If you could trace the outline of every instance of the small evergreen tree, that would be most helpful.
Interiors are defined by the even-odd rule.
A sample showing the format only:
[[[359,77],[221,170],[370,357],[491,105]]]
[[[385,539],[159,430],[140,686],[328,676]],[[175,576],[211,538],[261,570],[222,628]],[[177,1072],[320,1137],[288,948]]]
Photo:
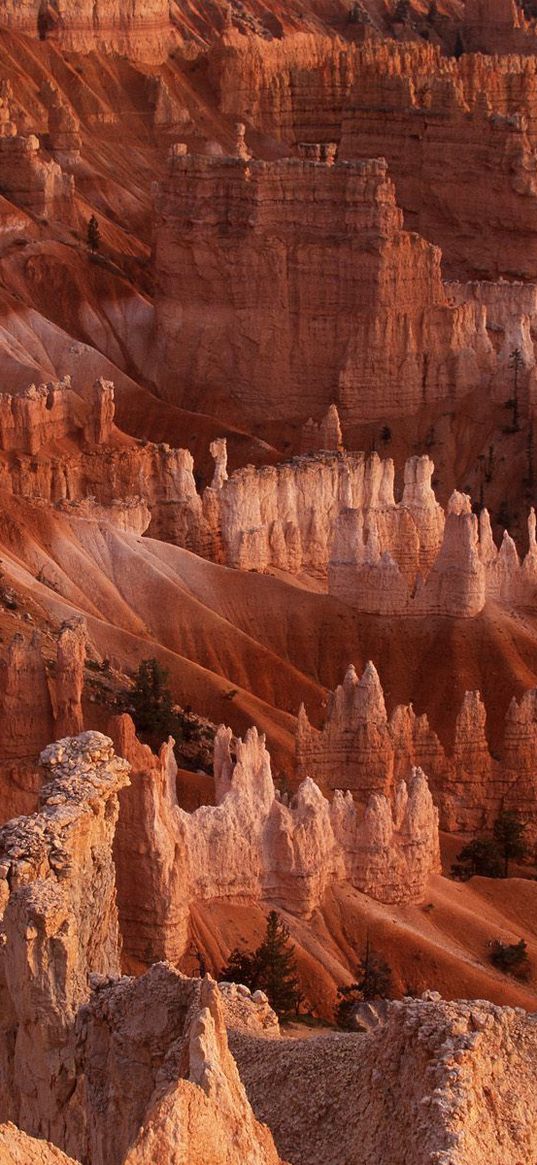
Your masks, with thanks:
[[[150,738],[149,742],[156,741],[158,747],[168,735],[173,735],[177,740],[180,733],[180,723],[174,711],[172,693],[167,685],[168,673],[155,658],[141,660],[135,680],[134,689],[128,695],[129,706],[138,732],[142,735]]]
[[[490,960],[498,969],[522,981],[526,981],[529,977],[531,972],[531,964],[527,952],[527,943],[521,939],[517,944],[505,944],[499,940],[495,940],[491,947]]]
[[[511,398],[505,402],[505,407],[512,409],[512,431],[516,432],[520,430],[519,417],[519,399],[518,395],[519,381],[519,375],[521,370],[524,366],[524,359],[521,349],[517,347],[510,353],[509,360],[509,365],[513,370],[513,394]]]
[[[526,857],[527,847],[524,838],[525,826],[515,812],[507,811],[500,814],[494,824],[493,831],[495,843],[503,862],[504,877],[508,877],[509,864],[510,860],[521,861]]]
[[[96,216],[92,213],[87,225],[87,243],[88,247],[93,254],[99,251],[101,243],[101,237],[99,225]]]
[[[481,837],[474,839],[465,846],[457,856],[457,861],[451,867],[452,876],[457,880],[466,881],[476,875],[493,878],[500,878],[502,874],[502,866],[500,852],[493,838]]]
[[[256,953],[260,966],[259,984],[266,993],[273,1008],[279,1016],[295,1010],[300,997],[296,960],[293,948],[289,944],[290,932],[275,910],[268,914],[265,939]]]
[[[336,1018],[338,1025],[344,1028],[349,1026],[354,1009],[359,1003],[381,998],[389,998],[393,990],[392,974],[389,966],[385,960],[372,949],[368,938],[365,951],[358,965],[356,982],[350,985],[338,989],[339,1002],[336,1009]]]
[[[221,978],[228,981],[242,983],[252,991],[260,989],[265,992],[274,1011],[281,1017],[289,1014],[297,1009],[301,998],[296,962],[294,951],[289,942],[290,936],[289,930],[274,909],[268,914],[265,935],[262,943],[253,953],[243,952],[237,949],[232,951],[227,965],[221,973]]]
[[[257,952],[252,954],[242,951],[238,948],[234,948],[229,957],[228,963],[224,969],[220,972],[220,978],[224,981],[241,984],[249,988],[250,992],[258,989],[258,981],[260,970],[256,956]]]

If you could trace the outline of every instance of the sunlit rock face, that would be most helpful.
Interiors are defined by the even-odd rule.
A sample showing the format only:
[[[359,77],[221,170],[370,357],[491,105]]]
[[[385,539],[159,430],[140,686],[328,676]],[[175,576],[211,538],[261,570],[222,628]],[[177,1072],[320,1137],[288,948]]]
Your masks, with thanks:
[[[450,306],[442,285],[439,249],[404,230],[392,183],[383,159],[330,164],[293,159],[268,162],[186,154],[179,146],[172,149],[169,172],[157,195],[155,224],[156,306],[156,368],[161,391],[168,400],[203,410],[218,407],[227,420],[239,423],[323,415],[335,401],[344,425],[414,413],[425,400],[431,404],[451,395],[456,400],[487,378],[492,355],[475,305]]]

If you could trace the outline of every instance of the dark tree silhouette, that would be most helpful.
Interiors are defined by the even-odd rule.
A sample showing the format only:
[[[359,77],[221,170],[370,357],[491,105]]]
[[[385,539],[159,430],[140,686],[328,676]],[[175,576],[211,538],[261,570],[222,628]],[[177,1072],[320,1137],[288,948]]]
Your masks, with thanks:
[[[336,1008],[336,1018],[338,1025],[344,1028],[349,1026],[354,1009],[359,1003],[381,998],[389,998],[393,992],[392,972],[387,962],[371,948],[368,938],[365,951],[358,964],[356,982],[347,986],[338,988],[339,1003]]]
[[[259,989],[265,992],[271,1005],[280,1018],[297,1010],[301,997],[295,954],[289,941],[290,937],[289,930],[276,911],[271,911],[267,918],[265,937],[259,947],[252,953],[241,951],[237,948],[232,951],[227,966],[221,971],[221,978],[228,981],[242,983],[252,991]]]
[[[87,225],[87,243],[88,247],[93,254],[99,251],[101,243],[101,237],[99,225],[96,216],[92,213]]]
[[[493,831],[495,844],[503,862],[504,877],[508,877],[509,861],[522,861],[526,857],[527,847],[524,838],[525,826],[515,812],[502,812],[494,824]]]
[[[506,944],[499,940],[495,940],[492,944],[490,955],[491,962],[500,970],[520,980],[525,981],[529,978],[531,971],[531,964],[527,952],[527,943],[521,939],[517,944]]]
[[[128,707],[132,714],[137,731],[148,739],[148,743],[156,743],[157,748],[167,736],[172,735],[177,740],[181,733],[180,721],[174,710],[172,694],[167,684],[169,674],[154,657],[140,662],[133,690],[127,694]]]
[[[502,865],[500,853],[494,839],[486,837],[472,839],[459,853],[456,861],[451,868],[452,876],[459,881],[465,881],[472,877],[477,875],[485,877],[498,878],[502,877]]]

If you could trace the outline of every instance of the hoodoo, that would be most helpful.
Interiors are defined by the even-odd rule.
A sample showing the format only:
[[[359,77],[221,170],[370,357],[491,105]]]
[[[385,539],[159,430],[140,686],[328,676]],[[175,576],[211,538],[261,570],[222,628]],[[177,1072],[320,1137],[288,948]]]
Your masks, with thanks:
[[[0,1165],[537,1165],[537,774],[537,0],[5,0],[0,10]]]

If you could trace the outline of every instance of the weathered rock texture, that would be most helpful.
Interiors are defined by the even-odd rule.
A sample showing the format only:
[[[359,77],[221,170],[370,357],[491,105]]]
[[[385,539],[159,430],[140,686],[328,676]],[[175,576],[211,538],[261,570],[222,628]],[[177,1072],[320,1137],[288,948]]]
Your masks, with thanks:
[[[74,617],[62,624],[56,641],[56,660],[48,662],[44,660],[38,637],[35,633],[29,641],[20,634],[15,635],[8,647],[6,658],[0,661],[0,717],[2,724],[2,760],[0,766],[1,820],[31,812],[36,808],[41,779],[36,764],[37,757],[48,741],[72,732],[80,732],[83,726],[82,697],[86,648],[86,625],[82,618]]]
[[[466,0],[464,12],[463,33],[463,45],[468,52],[480,52],[496,54],[514,54],[535,53],[537,49],[537,31],[534,19],[526,19],[523,4],[514,0]]]
[[[435,466],[428,456],[412,457],[406,462],[401,500],[396,500],[394,463],[375,454],[324,452],[257,469],[251,465],[227,475],[224,440],[210,446],[215,460],[214,479],[199,501],[194,480],[185,464],[184,478],[185,525],[189,545],[219,562],[239,569],[263,571],[277,568],[293,574],[307,573],[328,581],[328,592],[366,614],[471,617],[481,613],[488,598],[510,607],[531,603],[537,589],[537,549],[534,510],[528,515],[529,549],[521,563],[513,538],[505,532],[500,550],[495,545],[487,509],[481,511],[479,521],[472,512],[470,496],[454,491],[445,515],[430,485]],[[185,534],[177,527],[170,540],[179,541]]]
[[[71,1119],[75,1122],[77,1072],[74,1057],[73,1026],[78,1008],[90,997],[90,973],[119,974],[119,946],[112,844],[118,809],[118,791],[128,778],[128,763],[114,757],[111,742],[100,734],[89,732],[78,738],[65,738],[44,751],[40,760],[49,779],[40,792],[41,809],[37,815],[15,819],[0,830],[2,919],[3,944],[1,961],[3,1048],[0,1081],[0,1112],[3,1119],[10,1119],[32,1134],[48,1136],[67,1151],[79,1151],[67,1129]]]
[[[385,1165],[467,1165],[471,1162],[511,1165],[537,1160],[536,1107],[533,1079],[537,1066],[537,1027],[534,1018],[519,1010],[498,1007],[482,1001],[447,1003],[431,992],[421,998],[390,1004],[387,1021],[368,1035],[331,1035],[305,1040],[269,1041],[233,1032],[232,1047],[256,1115],[268,1123],[281,1154],[297,1165],[340,1165],[344,1161],[381,1162]],[[295,1085],[285,1104],[280,1099],[290,1077]],[[323,1110],[320,1098],[329,1098]]]
[[[216,735],[214,767],[216,806],[202,806],[190,815],[178,806],[175,787],[176,767],[171,746],[164,744],[158,759],[136,741],[131,718],[123,716],[113,726],[117,749],[129,759],[132,768],[131,787],[122,794],[120,819],[115,844],[119,906],[127,951],[145,964],[161,957],[177,962],[187,946],[190,903],[219,899],[270,903],[307,918],[322,901],[326,889],[335,882],[345,881],[382,902],[417,900],[423,895],[430,874],[438,869],[438,823],[425,776],[418,768],[411,772],[407,782],[393,782],[391,788],[365,790],[361,804],[339,792],[330,805],[311,778],[304,781],[289,805],[275,791],[268,752],[255,727],[235,743],[236,762],[231,757],[232,730],[221,727]]]
[[[486,736],[486,711],[479,692],[467,692],[457,718],[452,749],[448,751],[431,728],[426,715],[417,716],[411,705],[398,705],[388,717],[379,676],[373,664],[369,662],[360,679],[351,665],[342,684],[330,695],[325,723],[321,731],[312,726],[302,705],[297,720],[296,755],[298,774],[303,780],[310,776],[326,793],[340,788],[347,789],[360,801],[374,792],[391,795],[395,786],[419,766],[426,771],[434,802],[439,807],[441,828],[449,832],[475,834],[490,828],[502,810],[515,811],[525,823],[529,844],[537,839],[537,792],[533,778],[534,751],[537,746],[537,692],[529,691],[519,700],[513,699],[507,713],[502,747],[498,756],[493,756]]]
[[[73,178],[62,170],[61,165],[56,161],[42,156],[39,139],[34,133],[26,136],[19,134],[11,112],[12,93],[9,83],[4,82],[0,98],[0,183],[3,196],[39,218],[52,219],[73,223],[75,218],[75,208],[74,201],[75,191]]]
[[[112,844],[119,806],[118,793],[128,782],[128,763],[114,755],[111,739],[91,731],[59,741],[42,752],[41,762],[51,780],[42,790],[39,814],[14,820],[0,830],[0,894],[3,913],[0,976],[2,995],[2,1054],[0,1060],[0,1116],[36,1136],[47,1136],[86,1165],[173,1165],[179,1161],[194,1165],[280,1165],[269,1131],[255,1121],[228,1047],[217,984],[187,979],[167,966],[156,966],[140,979],[118,979],[120,951]],[[26,1161],[67,1161],[44,1146],[40,1157],[31,1145]],[[20,1145],[21,1133],[11,1134]]]
[[[114,424],[114,384],[101,378],[80,393],[72,389],[70,377],[63,380],[32,386],[18,395],[0,394],[0,485],[17,495],[74,509],[75,516],[99,518],[141,535],[149,526],[151,535],[203,553],[209,552],[211,535],[204,517],[193,474],[193,457],[187,449],[171,449],[168,444],[134,440],[119,431]]]
[[[160,388],[167,399],[203,410],[220,408],[227,419],[238,423],[320,416],[335,402],[345,425],[415,413],[422,404],[457,399],[487,380],[491,358],[490,344],[475,305],[449,306],[441,280],[439,250],[404,229],[384,160],[328,164],[289,159],[270,163],[232,158],[193,156],[173,150],[168,177],[161,185],[156,204],[156,341]]]
[[[156,61],[163,60],[173,42],[172,27],[168,0],[71,0],[57,0],[53,3],[46,3],[42,0],[7,0],[2,9],[0,25],[42,39],[51,39],[68,52],[87,53],[95,51],[125,55],[135,60]]]
[[[23,1133],[12,1123],[8,1123],[0,1126],[0,1165],[79,1165],[71,1157],[67,1157],[64,1153],[49,1142],[32,1138]]]
[[[385,156],[409,227],[440,246],[452,275],[492,279],[502,275],[534,279],[537,274],[537,238],[535,228],[535,123],[536,101],[535,22],[526,22],[514,0],[474,0],[467,6],[465,39],[473,36],[478,48],[475,29],[487,27],[501,57],[464,54],[459,60],[417,40],[400,43],[376,37],[359,44],[346,44],[336,38],[302,35],[275,40],[267,44],[229,32],[211,52],[211,72],[222,111],[279,140],[300,155],[303,143],[337,143],[339,160]],[[484,183],[467,177],[486,173]]]

